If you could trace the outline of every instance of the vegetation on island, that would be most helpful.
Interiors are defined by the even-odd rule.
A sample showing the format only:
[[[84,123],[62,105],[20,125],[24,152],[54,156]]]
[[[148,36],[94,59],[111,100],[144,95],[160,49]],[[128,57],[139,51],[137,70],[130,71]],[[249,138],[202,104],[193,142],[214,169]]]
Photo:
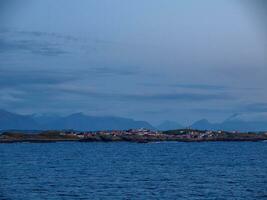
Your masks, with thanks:
[[[132,129],[123,131],[119,130],[105,131],[88,132],[66,131],[44,131],[40,133],[34,133],[6,132],[0,134],[0,143],[28,142],[65,142],[69,141],[84,142],[137,142],[144,143],[148,142],[165,141],[192,142],[222,141],[262,141],[267,140],[267,133],[241,133],[237,132],[215,131],[206,131],[200,130],[184,129],[165,131],[154,131],[143,129]]]

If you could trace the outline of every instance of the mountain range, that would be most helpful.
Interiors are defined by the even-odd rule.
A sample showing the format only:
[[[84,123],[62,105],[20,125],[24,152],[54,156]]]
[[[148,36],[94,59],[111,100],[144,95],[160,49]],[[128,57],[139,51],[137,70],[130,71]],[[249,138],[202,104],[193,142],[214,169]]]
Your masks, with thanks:
[[[55,115],[22,115],[9,112],[4,110],[0,110],[0,130],[46,130],[67,129],[71,129],[83,131],[84,130],[89,130],[93,131],[100,130],[121,130],[128,129],[143,128],[154,129],[154,127],[147,122],[143,121],[138,121],[131,119],[119,117],[105,116],[101,117],[95,116],[90,116],[80,113],[73,114],[63,117]]]
[[[161,131],[171,130],[180,129],[184,128],[184,126],[174,121],[171,121],[167,120],[163,122],[156,127],[156,129],[160,130]]]
[[[203,119],[196,122],[191,125],[191,128],[201,130],[215,130],[234,131],[246,132],[261,131],[267,131],[267,120],[263,119],[258,120],[252,119],[242,119],[242,115],[240,115],[234,114],[235,117],[231,117],[220,123],[210,123],[207,119]]]
[[[153,126],[149,123],[145,121],[139,121],[127,118],[118,117],[110,116],[92,116],[86,115],[82,113],[77,113],[62,117],[62,116],[48,114],[40,115],[36,114],[30,115],[23,115],[10,112],[4,110],[0,110],[0,130],[40,130],[71,129],[83,131],[84,130],[89,130],[93,131],[102,130],[120,130],[141,128],[145,128],[153,130],[168,130],[181,129],[185,127],[180,124],[173,121],[165,121],[157,126]],[[203,130],[214,130],[237,131],[267,131],[267,117],[260,117],[252,119],[248,119],[248,117],[241,114],[235,114],[224,121],[220,123],[212,123],[205,119],[200,120],[192,124],[190,127],[194,129]]]

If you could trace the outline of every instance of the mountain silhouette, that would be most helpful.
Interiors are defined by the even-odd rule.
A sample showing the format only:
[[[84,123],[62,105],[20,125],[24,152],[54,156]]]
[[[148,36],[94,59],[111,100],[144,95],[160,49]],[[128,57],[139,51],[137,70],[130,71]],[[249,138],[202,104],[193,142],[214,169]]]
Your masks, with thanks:
[[[180,124],[176,122],[172,121],[165,120],[167,121],[162,122],[161,124],[156,127],[157,129],[162,131],[171,130],[180,129],[185,128]]]
[[[180,129],[185,128],[177,122],[169,121],[165,121],[158,126],[154,127],[146,121],[139,121],[128,118],[119,117],[111,116],[92,116],[81,113],[75,113],[64,117],[56,115],[46,114],[42,115],[38,114],[32,115],[23,115],[10,112],[4,110],[0,110],[0,130],[53,130],[72,129],[80,131],[114,130],[118,130],[135,129],[142,128],[162,130],[169,130]],[[220,123],[212,123],[205,119],[197,121],[191,125],[191,128],[201,130],[218,130],[247,132],[260,131],[267,131],[267,116],[259,116],[253,115],[253,117],[248,117],[251,115],[236,114],[231,116],[224,121]]]
[[[22,130],[27,129],[38,129],[39,127],[38,123],[30,116],[28,115],[21,115],[9,112],[4,110],[0,110],[0,129],[4,130],[11,129],[18,129]]]
[[[4,110],[0,110],[0,130],[7,130],[11,129],[16,130],[41,130],[64,129],[71,129],[83,131],[84,130],[92,131],[103,130],[117,130],[132,129],[143,128],[154,129],[154,127],[147,122],[143,121],[138,121],[131,119],[119,117],[107,116],[100,117],[96,116],[89,116],[82,113],[78,113],[69,115],[65,117],[61,117],[56,115],[21,115],[9,112]]]
[[[242,119],[242,116],[237,114],[234,115],[224,121],[220,123],[210,123],[208,120],[204,119],[193,123],[191,127],[194,129],[205,130],[216,130],[235,131],[245,132],[262,131],[267,131],[267,120],[265,119],[256,119],[258,120],[252,119]]]

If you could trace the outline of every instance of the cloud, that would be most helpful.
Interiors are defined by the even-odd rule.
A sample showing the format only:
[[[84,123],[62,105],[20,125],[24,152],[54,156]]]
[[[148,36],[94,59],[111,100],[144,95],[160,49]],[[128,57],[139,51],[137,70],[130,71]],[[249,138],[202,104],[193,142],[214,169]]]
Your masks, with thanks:
[[[27,36],[31,37],[40,38],[51,38],[63,40],[67,42],[85,42],[85,39],[73,36],[72,35],[62,34],[51,32],[33,31],[22,31],[14,30],[11,32],[18,34]]]
[[[265,0],[253,0],[255,1],[249,0],[240,0],[240,4],[245,5],[247,10],[250,11],[251,16],[255,19],[254,22],[255,25],[258,25],[259,28],[263,30],[263,35],[265,38],[266,39],[267,26],[266,22],[267,12],[267,1]]]
[[[115,93],[101,92],[97,92],[93,89],[89,87],[81,87],[83,86],[72,87],[64,86],[66,87],[57,88],[58,90],[67,94],[73,94],[90,97],[91,98],[97,98],[114,100],[123,101],[138,101],[142,102],[147,101],[151,102],[154,101],[162,101],[166,102],[170,101],[185,102],[196,102],[203,101],[222,100],[226,100],[233,99],[233,97],[232,97],[227,94],[212,94],[190,93],[162,93],[147,94],[125,93]]]
[[[177,111],[173,109],[169,109],[166,108],[162,109],[155,109],[143,110],[143,109],[138,112],[148,115],[157,115],[161,114],[160,115],[173,112],[177,112]]]
[[[38,41],[29,39],[18,40],[6,39],[0,39],[0,55],[4,53],[15,53],[22,52],[36,54],[44,56],[57,56],[68,53],[68,52],[62,49],[58,46],[57,45],[42,41]]]
[[[47,112],[75,112],[78,110],[92,110],[92,108],[99,110],[104,114],[106,109],[106,112],[118,115],[124,112],[132,113],[137,112],[142,115],[150,115],[152,116],[170,113],[175,109],[181,110],[180,103],[188,103],[194,105],[201,102],[206,103],[231,100],[234,98],[226,94],[215,94],[187,93],[161,93],[160,91],[157,93],[139,93],[129,90],[130,91],[113,92],[106,88],[99,88],[94,85],[90,85],[90,82],[79,82],[79,80],[70,78],[66,76],[56,79],[52,76],[50,77],[46,75],[38,83],[36,79],[27,80],[28,82],[23,82],[26,78],[24,79],[20,76],[20,80],[13,85],[6,85],[6,87],[1,89],[2,93],[0,100],[1,107],[5,109],[20,110],[31,112],[36,112],[41,110]],[[16,89],[17,93],[11,92],[12,88]],[[145,110],[152,111],[150,112],[144,113]],[[19,84],[20,81],[23,84]]]
[[[74,80],[79,77],[75,77],[74,74],[61,72],[60,75],[58,73],[41,70],[39,71],[31,70],[33,71],[13,70],[3,69],[5,70],[0,70],[0,78],[1,76],[0,83],[0,88],[4,88],[8,87],[8,88],[12,87],[19,88],[26,85],[28,86],[35,85],[47,85],[63,83]]]
[[[147,100],[151,101],[155,100],[164,101],[195,101],[201,101],[220,100],[226,100],[230,98],[228,95],[224,94],[209,94],[191,93],[171,93],[167,94],[161,94],[143,95],[129,95],[125,97],[129,98],[127,97],[132,98],[138,100]]]
[[[171,84],[168,86],[180,88],[190,89],[194,89],[209,90],[224,90],[229,88],[227,86],[217,85],[200,84],[199,84]]]
[[[249,104],[241,106],[236,106],[220,108],[195,108],[190,110],[196,113],[206,114],[210,114],[227,113],[229,114],[234,113],[241,113],[239,114],[234,114],[237,115],[246,115],[251,116],[258,113],[258,114],[263,113],[267,113],[267,103],[252,103],[254,104]]]
[[[35,69],[35,67],[27,69],[14,69],[6,67],[2,67],[0,70],[0,88],[12,87],[16,87],[21,88],[26,86],[30,88],[36,85],[40,86],[41,85],[47,86],[48,85],[54,85],[56,86],[65,84],[65,85],[69,82],[82,82],[81,88],[85,83],[85,86],[89,82],[96,81],[97,83],[98,78],[105,77],[109,78],[113,77],[128,76],[133,76],[141,73],[138,68],[132,69],[133,68],[123,67],[120,68],[116,67],[113,68],[109,67],[89,67],[85,69],[82,69],[78,71],[74,70],[60,70],[60,68],[56,70],[40,69],[42,70]]]
[[[266,16],[267,16],[267,4],[266,0],[257,0],[253,1],[249,0],[244,1],[242,0],[242,3],[246,3],[249,9],[251,9],[254,13],[255,14],[256,14],[261,17]],[[259,19],[265,21],[264,18],[261,18]]]
[[[100,75],[123,75],[121,76],[130,75],[136,75],[140,73],[141,73],[140,69],[136,67],[135,68],[131,67],[119,67],[121,68],[115,67],[92,67],[84,71],[88,71],[88,72]]]
[[[13,105],[23,105],[24,101],[25,93],[16,89],[4,88],[2,89],[1,87],[0,94],[0,108],[11,108],[15,106]]]
[[[226,120],[233,121],[241,121],[254,122],[252,121],[257,122],[266,122],[267,120],[267,112],[255,112],[253,113],[249,112],[247,113],[235,114],[233,115],[229,118]]]
[[[233,108],[232,109],[230,108],[193,108],[195,109],[191,109],[189,110],[195,113],[202,114],[223,114],[221,113],[226,114],[231,114],[237,111]]]
[[[0,16],[4,13],[8,12],[6,11],[13,7],[20,2],[18,1],[20,0],[0,0]],[[0,20],[1,22],[1,17]]]
[[[248,112],[259,112],[257,113],[263,112],[267,112],[267,103],[252,103],[254,104],[249,104],[245,106],[244,105],[243,111]]]
[[[101,49],[102,50],[114,47],[124,46],[128,46],[128,44],[95,38],[88,36],[84,37],[65,34],[53,32],[33,31],[29,30],[20,30],[4,28],[0,28],[0,36],[7,39],[0,41],[0,52],[4,50],[25,50],[29,51],[33,53],[43,53],[43,55],[51,55],[67,53],[74,52],[74,50],[82,51],[85,53]],[[14,38],[16,39],[11,40],[6,38]],[[68,51],[66,51],[66,47],[68,47]]]
[[[175,88],[179,88],[191,90],[216,91],[221,91],[238,90],[260,90],[263,88],[257,87],[238,87],[222,85],[203,84],[199,83],[200,84],[195,83],[189,84],[191,83],[183,83],[169,84],[151,83],[143,83],[145,84],[140,84],[142,85],[152,87],[159,87],[159,86]]]
[[[46,38],[64,41],[65,42],[71,42],[83,44],[90,44],[94,43],[94,44],[98,43],[99,44],[118,45],[127,45],[121,43],[107,40],[99,39],[95,39],[88,37],[83,37],[79,36],[79,37],[68,34],[65,34],[53,32],[35,31],[29,31],[24,30],[20,31],[21,30],[16,30],[4,29],[6,33],[7,32],[8,32],[19,35],[23,35],[28,37],[37,38],[41,38],[46,39]]]

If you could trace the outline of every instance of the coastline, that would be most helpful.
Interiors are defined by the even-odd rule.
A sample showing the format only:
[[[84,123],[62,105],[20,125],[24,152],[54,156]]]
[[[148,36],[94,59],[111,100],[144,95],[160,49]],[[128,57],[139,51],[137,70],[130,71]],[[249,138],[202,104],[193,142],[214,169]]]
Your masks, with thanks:
[[[34,134],[5,132],[0,135],[0,143],[42,143],[65,142],[131,142],[138,143],[161,142],[252,142],[267,141],[267,133],[239,133],[235,132],[215,131],[205,131],[185,129],[168,131],[163,132],[153,131],[142,129],[137,130],[115,131],[82,132],[66,131],[46,131],[39,133]]]

